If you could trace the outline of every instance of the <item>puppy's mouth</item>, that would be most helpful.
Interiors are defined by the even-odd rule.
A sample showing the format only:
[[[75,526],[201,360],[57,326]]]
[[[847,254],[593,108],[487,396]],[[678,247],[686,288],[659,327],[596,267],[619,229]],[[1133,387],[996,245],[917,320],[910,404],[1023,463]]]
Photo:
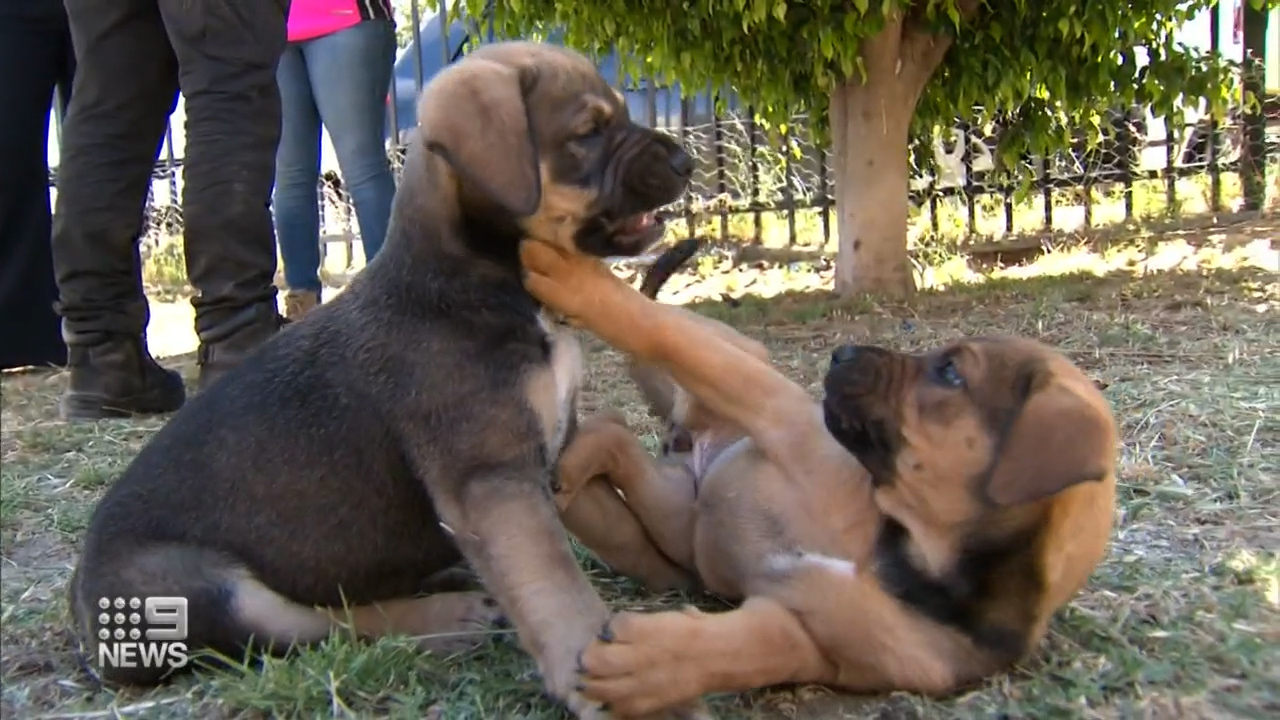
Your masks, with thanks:
[[[866,414],[856,403],[838,395],[826,394],[822,403],[825,425],[829,433],[869,471],[874,485],[878,487],[886,485],[892,481],[893,465],[896,443],[889,423]]]
[[[638,254],[646,250],[660,239],[665,231],[665,218],[659,213],[655,211],[648,211],[629,216],[613,224],[611,229],[613,241],[633,254]]]
[[[875,444],[867,419],[856,413],[851,413],[847,401],[827,394],[822,403],[824,422],[828,430],[845,448],[856,455],[870,450]]]

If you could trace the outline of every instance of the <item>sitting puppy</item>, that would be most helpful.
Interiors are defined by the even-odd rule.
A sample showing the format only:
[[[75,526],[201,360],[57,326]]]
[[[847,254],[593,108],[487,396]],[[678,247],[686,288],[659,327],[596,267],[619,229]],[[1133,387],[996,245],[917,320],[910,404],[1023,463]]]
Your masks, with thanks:
[[[533,295],[649,368],[647,383],[668,375],[668,385],[657,392],[641,383],[653,406],[690,434],[690,453],[651,461],[632,434],[609,415],[586,420],[561,459],[560,502],[568,529],[607,561],[656,588],[695,583],[743,604],[735,611],[710,614],[693,610],[616,614],[582,656],[583,693],[623,714],[648,712],[714,692],[735,691],[788,682],[829,684],[850,690],[946,693],[997,671],[1029,653],[1046,633],[1051,615],[1080,589],[1105,553],[1114,512],[1116,429],[1108,404],[1088,378],[1063,356],[1034,341],[1008,338],[971,338],[917,356],[850,344],[834,350],[821,404],[769,365],[762,347],[718,323],[645,298],[593,261],[530,240],[521,249]]]
[[[424,90],[418,108],[419,125],[395,202],[386,246],[341,295],[290,326],[176,414],[142,450],[96,507],[70,589],[75,620],[90,657],[99,658],[100,602],[117,598],[184,597],[189,602],[186,641],[193,651],[211,649],[236,658],[251,644],[274,651],[319,640],[341,625],[364,637],[399,632],[421,637],[433,650],[456,650],[460,634],[468,645],[505,614],[534,658],[548,691],[582,717],[604,717],[602,710],[575,691],[577,659],[609,612],[576,564],[550,494],[551,470],[574,426],[582,357],[575,337],[551,323],[520,283],[519,238],[533,235],[567,250],[599,256],[640,254],[663,234],[652,211],[677,199],[687,187],[693,161],[668,137],[630,122],[625,105],[588,60],[568,50],[528,42],[488,44],[438,74]],[[465,560],[483,582],[486,592],[436,592],[432,577]],[[157,667],[105,667],[106,681],[154,684],[164,672]]]

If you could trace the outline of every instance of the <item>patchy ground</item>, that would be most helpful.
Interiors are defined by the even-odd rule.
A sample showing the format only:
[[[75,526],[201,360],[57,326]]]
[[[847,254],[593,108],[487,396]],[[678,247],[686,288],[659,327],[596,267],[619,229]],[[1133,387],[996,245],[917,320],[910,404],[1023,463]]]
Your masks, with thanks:
[[[713,699],[723,718],[1256,718],[1280,715],[1280,520],[1280,484],[1276,483],[1280,416],[1280,293],[1274,223],[1115,247],[1105,253],[1063,252],[989,276],[943,268],[950,290],[924,293],[909,306],[878,306],[864,301],[837,301],[813,288],[830,282],[822,259],[780,267],[728,267],[724,258],[710,252],[692,273],[673,281],[667,301],[688,301],[767,343],[780,369],[815,391],[830,348],[847,339],[917,349],[968,333],[1020,333],[1057,344],[1104,384],[1124,429],[1117,527],[1111,552],[1088,589],[1055,620],[1050,637],[1029,662],[967,693],[936,702],[907,694],[853,699],[818,688],[778,689]],[[292,660],[271,662],[262,670],[205,675],[148,693],[97,690],[78,669],[68,631],[65,585],[93,502],[163,420],[67,425],[56,420],[55,402],[65,380],[59,373],[4,375],[0,511],[2,636],[0,715],[7,717],[254,717],[557,718],[564,714],[541,698],[531,664],[505,633],[475,652],[452,658],[425,657],[400,640],[361,645],[339,637]],[[637,396],[622,374],[619,355],[588,339],[590,374],[585,410],[616,405],[646,428]],[[585,556],[582,560],[603,594],[618,606],[664,606],[703,598],[647,597]],[[171,319],[151,328],[171,353],[190,349],[185,305],[155,313]],[[168,360],[192,373],[190,355]],[[776,296],[769,301],[737,296],[742,291]]]

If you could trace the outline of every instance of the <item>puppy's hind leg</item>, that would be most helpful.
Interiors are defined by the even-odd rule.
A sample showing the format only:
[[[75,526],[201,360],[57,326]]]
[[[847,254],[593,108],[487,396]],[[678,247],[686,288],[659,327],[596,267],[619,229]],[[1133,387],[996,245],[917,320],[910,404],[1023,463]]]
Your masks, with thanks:
[[[232,607],[235,618],[257,638],[265,638],[268,643],[288,645],[315,642],[337,627],[344,627],[360,637],[405,636],[413,638],[422,649],[438,654],[447,655],[473,648],[495,629],[507,626],[496,601],[483,591],[447,592],[424,596],[394,599],[356,607],[320,609],[301,606],[281,596],[247,573],[243,573],[234,583]]]
[[[568,531],[616,572],[638,580],[649,589],[657,591],[690,588],[695,584],[691,575],[660,552],[641,524],[615,489],[603,476],[587,478],[561,511],[561,518]]]
[[[588,546],[606,548],[630,530],[625,518],[612,506],[623,505],[643,529],[644,533],[664,556],[683,568],[693,569],[693,534],[696,514],[694,479],[675,468],[661,468],[628,428],[605,418],[593,417],[582,423],[576,436],[559,460],[559,478],[561,493],[576,492],[575,504],[587,502],[594,516],[590,518],[590,526],[598,529],[591,541],[579,535]],[[572,504],[566,504],[565,523],[573,531],[573,522],[585,531],[587,510],[575,510]],[[622,492],[624,499],[597,479],[603,475],[611,485]],[[648,585],[653,579],[636,575]],[[606,533],[614,536],[610,541],[605,538]]]
[[[486,593],[478,591],[443,593],[420,597],[399,599],[346,609],[329,610],[329,614],[334,622],[350,629],[360,636],[370,638],[389,635],[404,635],[415,639],[421,648],[435,654],[447,655],[472,649],[496,629],[508,627],[506,621],[496,601]]]
[[[652,365],[641,363],[633,359],[628,363],[627,370],[629,377],[635,383],[646,403],[652,416],[665,420],[670,420],[675,409],[677,388],[668,374]]]

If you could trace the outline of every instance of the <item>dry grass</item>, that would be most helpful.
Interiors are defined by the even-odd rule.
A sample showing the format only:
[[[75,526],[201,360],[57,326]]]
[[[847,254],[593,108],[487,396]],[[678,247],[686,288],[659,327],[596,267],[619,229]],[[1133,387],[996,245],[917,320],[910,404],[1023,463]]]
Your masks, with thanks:
[[[1119,507],[1112,551],[1087,590],[1055,620],[1050,638],[1031,660],[967,693],[937,701],[906,694],[855,699],[816,688],[779,689],[715,698],[722,718],[1258,718],[1280,714],[1277,650],[1280,641],[1280,536],[1276,449],[1280,436],[1280,284],[1273,222],[1208,234],[1113,246],[1107,253],[1057,252],[1032,265],[979,276],[956,262],[932,269],[945,291],[926,291],[908,306],[882,306],[860,300],[837,301],[820,291],[829,270],[821,265],[731,267],[712,253],[693,272],[673,280],[667,300],[693,303],[767,343],[780,369],[815,391],[831,346],[847,339],[918,349],[969,333],[1020,333],[1059,345],[1103,384],[1123,427]],[[264,669],[191,677],[147,694],[94,689],[74,663],[66,618],[65,586],[92,503],[164,420],[115,421],[73,426],[55,420],[55,402],[65,380],[57,373],[4,375],[0,519],[3,646],[1,713],[4,717],[409,717],[470,718],[564,717],[540,696],[531,664],[506,636],[460,658],[425,658],[395,639],[364,646],[340,638]],[[609,405],[642,422],[637,396],[621,374],[618,354],[589,339],[590,375],[585,409]],[[669,605],[685,598],[645,596],[586,557],[583,562],[604,594],[617,605]],[[768,302],[742,293],[774,295]]]

